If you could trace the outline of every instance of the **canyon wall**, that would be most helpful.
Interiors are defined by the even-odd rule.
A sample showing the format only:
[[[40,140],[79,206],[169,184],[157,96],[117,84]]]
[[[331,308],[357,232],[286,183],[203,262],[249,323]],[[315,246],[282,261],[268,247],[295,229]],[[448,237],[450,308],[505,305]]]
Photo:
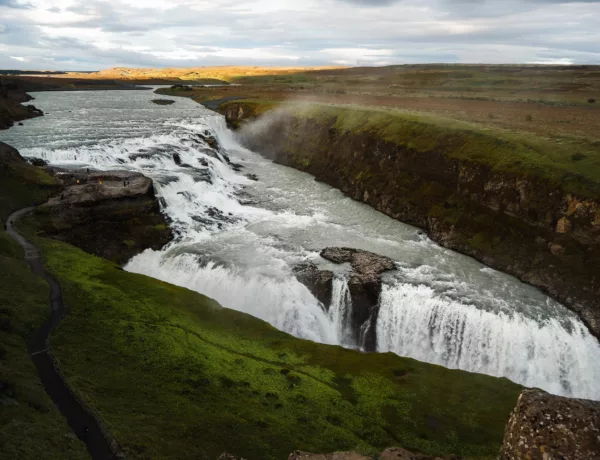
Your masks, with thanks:
[[[36,108],[32,105],[22,105],[22,103],[27,102],[34,99],[30,95],[26,93],[23,85],[18,81],[2,78],[0,78],[0,129],[6,129],[13,126],[14,122],[43,115],[42,111]]]
[[[455,155],[452,149],[459,149],[477,133],[462,132],[446,141],[437,142],[436,149],[413,148],[411,144],[426,144],[428,140],[418,138],[423,134],[416,130],[413,139],[400,143],[368,129],[352,130],[340,128],[335,115],[317,116],[281,111],[246,127],[241,122],[256,115],[255,107],[240,102],[230,102],[220,107],[230,126],[241,125],[240,136],[246,145],[279,163],[299,169],[394,218],[425,229],[432,239],[444,246],[471,256],[496,269],[509,273],[543,290],[577,312],[596,336],[600,336],[600,199],[569,192],[549,179],[516,170],[508,171],[480,161],[475,161]]]

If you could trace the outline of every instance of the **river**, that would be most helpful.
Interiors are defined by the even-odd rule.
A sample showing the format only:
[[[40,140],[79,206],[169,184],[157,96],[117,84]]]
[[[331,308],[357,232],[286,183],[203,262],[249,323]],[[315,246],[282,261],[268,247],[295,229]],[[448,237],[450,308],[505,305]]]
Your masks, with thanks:
[[[156,191],[178,237],[161,251],[148,250],[129,261],[125,268],[201,292],[227,307],[254,315],[295,336],[319,342],[360,348],[360,343],[348,343],[344,311],[351,307],[343,267],[334,266],[319,257],[319,250],[329,246],[344,246],[367,250],[391,257],[398,269],[385,275],[376,325],[377,350],[463,370],[505,377],[529,387],[538,387],[555,394],[600,400],[600,346],[575,314],[536,289],[465,256],[438,246],[415,228],[392,219],[295,170],[275,164],[240,145],[222,117],[187,99],[180,98],[171,106],[152,105],[153,91],[32,92],[45,115],[0,133],[1,140],[19,149],[23,156],[44,158],[54,165],[76,168],[127,169],[142,172],[154,180]],[[293,276],[292,267],[308,261],[336,271],[332,306],[328,310]],[[220,143],[216,149],[197,135],[212,136]],[[255,174],[258,182],[245,176]]]

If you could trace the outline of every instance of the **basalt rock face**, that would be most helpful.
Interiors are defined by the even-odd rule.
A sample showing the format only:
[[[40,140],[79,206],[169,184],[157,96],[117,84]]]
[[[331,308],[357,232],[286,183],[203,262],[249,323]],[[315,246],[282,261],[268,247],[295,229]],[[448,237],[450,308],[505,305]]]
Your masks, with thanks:
[[[326,248],[319,254],[325,259],[338,264],[349,263],[353,269],[349,277],[348,286],[352,301],[351,322],[353,336],[352,340],[367,351],[376,351],[376,324],[379,307],[379,298],[381,291],[381,274],[386,271],[392,270],[396,267],[391,259],[370,252],[348,248]]]
[[[522,393],[506,427],[505,436],[500,455],[500,460],[519,460],[523,459],[538,460],[565,459],[572,460],[588,460],[600,458],[600,402],[564,398],[548,394],[540,390],[527,390]]]
[[[21,104],[34,99],[26,93],[22,85],[18,81],[2,78],[0,78],[0,129],[5,129],[13,126],[14,122],[43,115],[42,111],[37,109],[32,105],[25,106]]]
[[[147,248],[160,249],[172,239],[172,234],[165,217],[160,211],[151,180],[138,173],[119,171],[109,171],[85,173],[53,169],[54,173],[64,187],[61,194],[51,199],[37,214],[43,233],[47,236],[64,241],[79,247],[88,252],[118,263],[124,263],[132,257]]]
[[[381,274],[386,271],[392,270],[396,267],[392,259],[366,251],[349,248],[325,248],[320,254],[322,258],[337,264],[349,263],[352,269],[348,276],[348,287],[351,298],[351,311],[345,313],[350,315],[350,329],[347,333],[351,342],[363,348],[367,351],[376,351],[376,328],[372,326],[376,323],[381,289]],[[322,270],[313,264],[305,264],[296,268],[295,272],[297,279],[309,288],[313,294],[327,309],[331,306],[332,299],[334,272],[327,270]]]
[[[335,128],[336,118],[318,119],[286,113],[278,113],[266,124],[259,119],[256,125],[242,131],[241,136],[246,145],[279,163],[307,172],[324,182],[394,218],[425,229],[432,239],[444,246],[471,256],[494,268],[511,274],[543,290],[579,314],[594,334],[600,338],[600,200],[575,195],[542,178],[497,170],[485,164],[450,156],[441,151],[416,151],[384,139],[368,131],[343,131]],[[223,110],[233,125],[239,123],[240,117],[251,116],[251,110],[244,110],[243,103],[231,103]]]
[[[303,284],[308,287],[314,296],[327,308],[330,306],[332,298],[333,281],[334,275],[332,271],[322,270],[312,263],[302,264],[294,269],[294,273],[297,279]]]

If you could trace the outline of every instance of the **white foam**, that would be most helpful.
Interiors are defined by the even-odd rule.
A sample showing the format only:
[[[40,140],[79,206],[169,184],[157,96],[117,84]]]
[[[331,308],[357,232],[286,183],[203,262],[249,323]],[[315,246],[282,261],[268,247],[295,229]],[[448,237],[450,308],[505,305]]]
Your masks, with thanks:
[[[151,251],[146,251],[131,260],[126,269],[133,272],[145,274],[149,276],[197,291],[217,300],[223,305],[252,315],[268,322],[277,328],[298,337],[318,342],[332,344],[337,343],[337,337],[330,321],[318,302],[307,289],[292,276],[276,278],[238,269],[234,267],[226,267],[210,262],[203,266],[190,253],[171,257],[164,253]]]
[[[503,376],[529,387],[539,387],[555,394],[600,400],[600,345],[580,322],[569,318],[570,332],[556,319],[536,321],[516,312],[512,315],[502,312],[492,313],[439,296],[429,287],[421,285],[398,284],[393,286],[384,286],[380,301],[380,310],[377,323],[378,352],[392,352],[427,362],[454,368],[496,376]]]

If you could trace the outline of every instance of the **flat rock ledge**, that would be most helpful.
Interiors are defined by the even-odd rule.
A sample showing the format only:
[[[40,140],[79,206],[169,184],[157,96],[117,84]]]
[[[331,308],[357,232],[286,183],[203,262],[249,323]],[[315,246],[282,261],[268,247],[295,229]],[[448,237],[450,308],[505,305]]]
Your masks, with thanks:
[[[540,390],[524,390],[507,424],[499,460],[519,460],[523,459],[536,460],[585,460],[600,459],[600,402],[565,398],[548,394]]]
[[[88,252],[120,264],[124,264],[135,255],[149,248],[158,250],[174,238],[167,217],[161,212],[158,199],[155,195],[152,180],[139,173],[128,171],[120,171],[70,170],[47,167],[62,185],[62,191],[37,210],[36,214],[43,233],[47,236],[75,245]]]
[[[88,173],[81,171],[66,170],[58,168],[48,168],[65,187],[62,193],[48,201],[49,206],[83,206],[95,204],[103,201],[144,196],[153,197],[153,181],[140,173],[129,171],[95,171]]]
[[[342,248],[330,247],[321,251],[320,255],[325,259],[338,264],[345,263],[350,263],[354,271],[352,278],[361,283],[380,280],[380,276],[383,272],[395,269],[395,265],[391,258],[366,251],[349,248]]]

